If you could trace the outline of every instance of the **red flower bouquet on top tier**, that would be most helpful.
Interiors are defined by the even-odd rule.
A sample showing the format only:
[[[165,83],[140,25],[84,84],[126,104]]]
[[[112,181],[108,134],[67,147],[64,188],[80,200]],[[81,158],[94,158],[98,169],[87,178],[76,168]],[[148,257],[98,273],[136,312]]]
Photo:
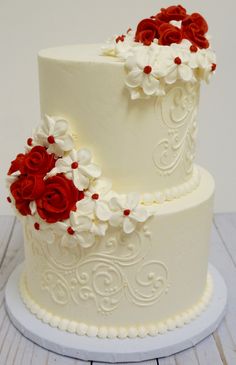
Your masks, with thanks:
[[[208,30],[208,26],[206,21],[199,13],[193,13],[192,15],[188,15],[185,8],[180,5],[175,6],[171,6],[167,8],[162,8],[160,12],[151,18],[142,20],[138,25],[135,35],[135,41],[143,43],[145,45],[150,45],[155,39],[159,45],[168,46],[174,43],[180,43],[184,39],[189,40],[193,45],[202,49],[209,47],[209,43],[206,37],[206,34]],[[178,27],[176,22],[179,22]]]

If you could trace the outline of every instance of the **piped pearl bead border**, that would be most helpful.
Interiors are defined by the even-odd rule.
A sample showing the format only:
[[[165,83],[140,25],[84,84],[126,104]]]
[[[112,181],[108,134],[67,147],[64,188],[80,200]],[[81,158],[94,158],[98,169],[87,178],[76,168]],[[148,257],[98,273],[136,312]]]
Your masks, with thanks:
[[[194,191],[199,185],[200,184],[201,176],[199,169],[196,165],[193,168],[193,172],[192,176],[189,181],[188,181],[184,183],[165,190],[154,193],[146,193],[142,195],[141,199],[141,203],[145,205],[151,205],[154,203],[160,204],[165,202],[174,200]]]
[[[182,327],[187,324],[201,314],[207,307],[212,297],[213,291],[213,281],[211,275],[208,273],[206,287],[204,293],[200,300],[191,308],[185,311],[180,314],[160,322],[138,327],[133,326],[127,327],[96,326],[88,325],[84,323],[69,320],[55,315],[41,307],[31,297],[28,291],[26,283],[26,274],[23,272],[20,279],[19,286],[21,296],[23,301],[29,310],[39,319],[53,327],[57,327],[61,330],[67,331],[71,333],[75,333],[79,335],[86,335],[90,337],[109,338],[125,338],[146,337],[147,335],[154,336],[166,333],[168,331],[173,330],[178,327]]]

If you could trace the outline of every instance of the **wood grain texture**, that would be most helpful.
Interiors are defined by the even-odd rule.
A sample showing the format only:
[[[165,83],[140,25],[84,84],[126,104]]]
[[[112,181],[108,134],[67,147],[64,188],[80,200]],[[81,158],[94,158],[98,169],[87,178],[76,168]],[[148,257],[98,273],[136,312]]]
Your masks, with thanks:
[[[219,214],[215,216],[211,240],[210,260],[222,274],[227,284],[229,295],[228,310],[225,318],[215,333],[197,345],[192,348],[169,357],[151,360],[138,364],[145,365],[236,365],[236,256],[236,213],[230,214]],[[48,351],[31,342],[21,335],[13,326],[10,322],[6,313],[4,305],[4,288],[10,274],[16,266],[23,258],[23,240],[21,226],[13,217],[0,216],[0,365],[90,365],[90,362],[83,361],[62,356]],[[93,362],[93,365],[100,365],[101,363]]]

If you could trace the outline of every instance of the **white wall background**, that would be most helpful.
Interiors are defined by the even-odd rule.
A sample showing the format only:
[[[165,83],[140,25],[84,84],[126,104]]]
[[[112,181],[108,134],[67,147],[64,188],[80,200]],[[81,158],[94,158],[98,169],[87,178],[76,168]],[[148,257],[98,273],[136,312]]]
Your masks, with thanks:
[[[0,157],[0,214],[12,214],[11,208],[6,201],[6,194],[4,179],[10,162],[23,148],[24,142],[39,120],[39,105],[37,63],[37,52],[43,48],[68,44],[103,42],[112,35],[124,32],[129,26],[133,27],[143,18],[157,13],[161,7],[165,7],[174,4],[175,0],[95,0],[0,0]],[[236,141],[236,122],[234,110],[236,102],[235,93],[236,55],[235,26],[236,0],[225,0],[221,2],[213,0],[202,1],[196,0],[189,0],[180,2],[190,12],[201,12],[208,21],[213,41],[218,57],[218,72],[209,86],[203,86],[200,108],[199,119],[200,128],[198,141],[197,162],[208,169],[215,177],[216,187],[215,211],[236,211]]]

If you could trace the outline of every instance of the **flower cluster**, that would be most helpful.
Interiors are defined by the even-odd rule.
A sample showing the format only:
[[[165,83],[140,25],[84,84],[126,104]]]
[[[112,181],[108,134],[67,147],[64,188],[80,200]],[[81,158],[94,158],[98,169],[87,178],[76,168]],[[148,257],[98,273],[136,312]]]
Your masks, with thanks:
[[[206,37],[206,34],[208,30],[208,26],[206,21],[203,16],[198,13],[187,14],[186,9],[179,5],[175,6],[171,6],[167,8],[162,8],[158,14],[147,19],[143,19],[138,25],[135,35],[135,41],[143,43],[145,45],[149,45],[156,39],[159,45],[169,46],[173,43],[179,44],[184,39],[189,40],[194,46],[205,49],[209,47],[209,42]]]
[[[148,212],[140,203],[139,195],[132,193],[126,196],[119,196],[111,191],[111,182],[101,176],[101,169],[93,163],[90,151],[86,149],[76,150],[71,136],[68,131],[68,122],[60,118],[45,116],[43,122],[36,130],[32,138],[28,139],[25,153],[17,155],[16,159],[12,162],[8,172],[8,181],[10,193],[8,201],[13,203],[19,216],[26,220],[28,224],[32,229],[33,235],[52,243],[55,238],[61,237],[62,245],[71,246],[79,244],[84,247],[89,247],[94,244],[96,237],[104,236],[109,226],[114,227],[121,227],[125,233],[129,234],[135,230],[137,223],[146,221],[149,216]]]
[[[180,5],[163,9],[156,15],[143,20],[139,23],[135,32],[130,30],[125,34],[113,37],[103,48],[103,54],[118,57],[124,60],[127,73],[125,83],[131,95],[131,99],[146,98],[165,94],[166,85],[174,83],[178,80],[185,82],[195,82],[203,80],[209,82],[213,73],[216,69],[216,60],[215,55],[211,48],[206,35],[208,28],[207,22],[200,14],[196,13],[188,15],[185,9]]]

